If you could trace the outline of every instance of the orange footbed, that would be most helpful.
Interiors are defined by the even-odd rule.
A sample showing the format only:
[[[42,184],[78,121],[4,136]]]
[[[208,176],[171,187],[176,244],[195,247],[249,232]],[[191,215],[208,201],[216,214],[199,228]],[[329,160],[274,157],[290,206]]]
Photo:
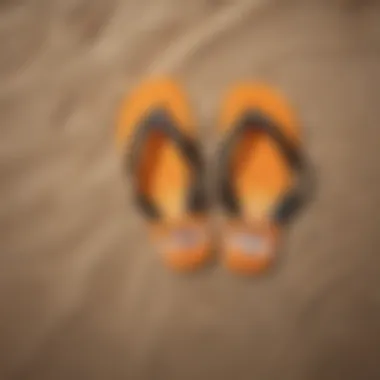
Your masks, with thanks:
[[[231,269],[237,272],[251,274],[263,271],[271,265],[274,259],[279,239],[278,229],[268,218],[280,196],[286,192],[293,180],[291,171],[276,144],[271,138],[263,132],[248,131],[239,139],[232,156],[232,180],[243,214],[241,220],[230,221],[225,225],[226,231],[223,242],[224,263]],[[240,117],[250,110],[257,110],[273,120],[295,144],[299,143],[296,117],[293,111],[282,96],[270,88],[264,85],[241,84],[230,90],[225,99],[221,112],[220,132],[223,136],[229,130],[235,126]]]
[[[194,269],[204,262],[210,252],[209,239],[201,239],[193,246],[185,243],[177,245],[176,234],[182,228],[192,231],[192,228],[202,228],[203,233],[208,237],[205,218],[197,220],[192,216],[186,214],[185,205],[187,192],[190,184],[192,174],[188,165],[181,152],[172,140],[159,131],[151,134],[142,149],[134,180],[140,191],[153,201],[163,217],[156,226],[153,222],[150,226],[151,235],[168,265],[178,270],[189,270]],[[169,79],[159,79],[144,83],[132,92],[132,95],[123,102],[116,132],[116,144],[124,155],[128,149],[129,144],[142,117],[153,108],[164,107],[177,122],[177,127],[190,137],[195,137],[195,124],[184,92],[176,83]]]
[[[233,175],[236,191],[247,217],[256,217],[265,216],[265,213],[271,208],[278,198],[287,188],[290,185],[292,178],[286,163],[272,140],[263,134],[251,132],[246,132],[237,146],[233,158]]]
[[[186,199],[185,196],[191,180],[191,174],[188,166],[181,153],[171,140],[161,133],[155,132],[148,140],[142,153],[140,164],[138,168],[137,174],[139,190],[155,203],[163,216],[172,219],[181,217],[184,213]]]

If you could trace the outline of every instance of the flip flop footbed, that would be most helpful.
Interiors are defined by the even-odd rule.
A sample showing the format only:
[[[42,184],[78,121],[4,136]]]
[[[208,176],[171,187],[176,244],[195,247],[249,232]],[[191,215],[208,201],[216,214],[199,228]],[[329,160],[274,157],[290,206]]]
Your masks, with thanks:
[[[293,184],[294,176],[288,162],[272,137],[259,128],[247,128],[238,137],[232,148],[229,176],[234,193],[239,203],[240,213],[226,223],[226,238],[224,242],[224,255],[226,264],[232,269],[247,272],[257,272],[267,267],[274,259],[276,248],[278,243],[280,226],[275,225],[272,216],[275,209],[281,199]],[[254,85],[245,84],[237,86],[229,91],[222,105],[221,118],[219,125],[222,142],[237,125],[238,120],[248,112],[257,113],[271,120],[292,143],[295,147],[299,146],[299,132],[297,119],[295,113],[288,104],[284,97],[271,88],[264,85]]]
[[[206,256],[205,239],[195,239],[198,229],[206,229],[205,214],[195,215],[188,208],[189,189],[197,174],[191,166],[181,148],[164,129],[156,128],[149,133],[139,149],[138,156],[131,178],[135,191],[154,206],[159,217],[150,223],[152,235],[170,265],[182,268],[193,267],[196,263],[200,263]],[[197,137],[196,125],[185,94],[178,84],[169,79],[161,79],[146,82],[137,87],[123,103],[116,133],[116,142],[123,155],[128,155],[132,149],[135,137],[144,122],[149,115],[157,110],[165,112],[178,130],[179,134],[190,141],[195,141]],[[179,236],[193,236],[193,246],[189,246],[189,241]],[[186,234],[180,235],[185,226]],[[194,245],[197,240],[198,246]]]

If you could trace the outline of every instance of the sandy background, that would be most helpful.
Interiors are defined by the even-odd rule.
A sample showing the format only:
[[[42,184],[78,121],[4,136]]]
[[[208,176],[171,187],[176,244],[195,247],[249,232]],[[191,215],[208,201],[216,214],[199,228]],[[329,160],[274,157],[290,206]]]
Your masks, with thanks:
[[[375,1],[183,0],[0,0],[0,379],[10,379],[253,380],[363,380],[380,379],[380,45],[380,3]],[[144,224],[128,201],[128,190],[113,144],[114,117],[124,93],[142,78],[155,73],[174,73],[186,86],[198,112],[208,154],[214,150],[210,139],[218,102],[227,85],[238,79],[261,79],[280,87],[294,101],[304,122],[307,148],[320,177],[317,197],[290,229],[283,262],[271,276],[249,281],[234,277],[217,266],[193,276],[178,276],[164,269],[146,239]]]

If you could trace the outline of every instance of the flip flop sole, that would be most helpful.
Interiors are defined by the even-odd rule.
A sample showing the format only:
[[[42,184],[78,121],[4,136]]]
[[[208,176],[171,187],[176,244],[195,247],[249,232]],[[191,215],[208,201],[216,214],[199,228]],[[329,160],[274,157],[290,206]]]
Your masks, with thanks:
[[[168,265],[179,270],[191,269],[200,265],[208,257],[209,249],[209,240],[193,232],[199,228],[207,229],[205,214],[194,215],[187,209],[187,193],[193,179],[192,172],[184,153],[172,138],[166,134],[164,130],[158,128],[149,134],[139,153],[139,158],[133,180],[138,193],[149,199],[156,208],[161,217],[150,224],[151,235]],[[186,139],[197,139],[197,134],[194,118],[185,93],[179,85],[171,79],[164,78],[145,82],[132,91],[131,95],[123,102],[116,130],[116,139],[117,147],[123,154],[127,154],[141,125],[141,121],[150,113],[158,109],[163,110],[173,120],[173,124]],[[178,238],[179,232],[185,229],[190,236],[192,231],[198,240],[193,237],[192,246],[183,238]]]
[[[231,157],[230,176],[234,190],[240,206],[240,215],[229,220],[225,227],[226,231],[223,241],[223,259],[226,266],[233,271],[249,274],[261,272],[273,264],[276,250],[281,232],[281,227],[275,224],[270,217],[272,210],[294,181],[294,175],[282,153],[274,140],[263,131],[252,128],[244,131],[235,145]],[[248,112],[258,113],[270,119],[295,146],[300,146],[298,122],[294,111],[283,96],[273,89],[265,85],[243,84],[230,89],[222,105],[219,127],[219,132],[223,140],[237,125],[237,121]]]

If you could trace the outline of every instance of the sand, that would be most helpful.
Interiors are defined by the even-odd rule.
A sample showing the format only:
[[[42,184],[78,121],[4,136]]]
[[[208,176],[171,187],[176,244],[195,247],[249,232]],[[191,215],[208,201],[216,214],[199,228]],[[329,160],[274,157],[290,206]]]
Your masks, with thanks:
[[[214,0],[54,0],[0,1],[0,156],[0,379],[56,380],[67,379],[196,380],[361,380],[380,379],[380,128],[380,3],[375,1],[249,0],[222,1]],[[128,182],[114,147],[113,130],[119,104],[130,88],[145,77],[161,74],[174,75],[186,86],[199,117],[204,145],[212,171],[213,133],[219,100],[230,84],[238,80],[261,80],[279,87],[297,107],[304,126],[306,148],[318,175],[318,191],[314,200],[291,225],[276,271],[257,279],[245,279],[234,276],[216,264],[192,276],[182,276],[166,270],[147,238],[144,222],[130,202]]]

